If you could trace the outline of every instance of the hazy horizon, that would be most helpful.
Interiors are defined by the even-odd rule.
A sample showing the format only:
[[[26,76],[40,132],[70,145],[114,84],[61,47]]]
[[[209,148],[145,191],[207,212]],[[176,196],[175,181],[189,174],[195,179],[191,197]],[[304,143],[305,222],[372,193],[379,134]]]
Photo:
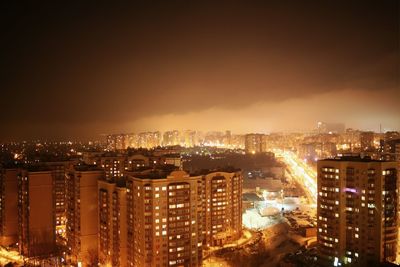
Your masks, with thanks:
[[[383,129],[400,130],[399,46],[398,1],[370,2],[336,2],[268,3],[211,2],[205,1],[201,3],[99,3],[95,6],[83,3],[36,5],[6,4],[1,10],[4,41],[1,45],[0,80],[3,101],[0,107],[1,140],[43,138],[93,138],[100,134],[174,129],[221,130],[229,129],[236,133],[253,132],[301,131],[314,128],[317,121],[344,122],[347,127],[378,131],[380,123]]]

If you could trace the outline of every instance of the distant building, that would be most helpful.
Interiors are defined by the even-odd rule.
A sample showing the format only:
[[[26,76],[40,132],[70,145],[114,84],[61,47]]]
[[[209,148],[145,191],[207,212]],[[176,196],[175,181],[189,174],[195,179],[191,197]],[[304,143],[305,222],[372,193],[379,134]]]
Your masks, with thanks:
[[[264,152],[266,152],[266,150],[265,135],[263,134],[248,134],[246,135],[245,136],[245,149],[246,153],[250,153],[254,154]]]
[[[366,151],[373,150],[374,148],[374,132],[368,131],[370,132],[361,132],[360,135],[360,139],[361,151]]]
[[[299,145],[299,149],[298,153],[301,158],[306,159],[312,161],[316,161],[317,159],[326,158],[334,156],[336,156],[337,150],[336,144],[332,142],[313,142],[309,143],[303,143]]]
[[[398,183],[396,166],[395,162],[376,161],[365,158],[347,156],[339,158],[318,161],[318,205],[317,209],[318,229],[318,249],[321,261],[326,266],[337,266],[351,264],[351,266],[376,266],[385,261],[393,262],[396,258],[398,227]]]
[[[180,169],[182,169],[183,165],[182,164],[182,159],[180,155],[181,154],[166,154],[168,155],[164,155],[165,160],[164,163],[166,164],[175,166],[179,168]]]
[[[26,257],[47,256],[51,255],[55,250],[56,241],[55,230],[56,232],[55,217],[53,175],[51,170],[22,170],[18,176],[18,229],[19,239],[18,243],[20,253]]]
[[[384,137],[384,141],[385,143],[389,142],[393,140],[399,140],[400,138],[400,133],[396,131],[387,131],[386,133],[385,131]]]
[[[8,246],[14,244],[18,242],[18,177],[18,169],[0,169],[0,246]]]
[[[231,149],[232,148],[239,148],[243,149],[245,146],[245,135],[231,135],[230,142]]]
[[[107,180],[111,181],[115,178],[117,178],[122,177],[125,170],[125,165],[126,167],[129,163],[126,157],[121,155],[122,156],[108,156],[106,155],[101,157],[94,163],[97,165],[102,168],[105,172],[106,181]]]
[[[317,127],[318,133],[344,133],[345,131],[345,124],[343,123],[332,123],[322,122],[318,122]]]
[[[387,160],[397,161],[400,162],[400,139],[395,139],[385,142],[384,147],[384,152],[383,150],[384,158]]]
[[[162,142],[163,146],[173,146],[180,145],[180,132],[175,130],[173,131],[168,131],[164,132],[163,136],[163,140]]]
[[[139,138],[138,143],[138,147],[143,148],[152,148],[156,147],[161,146],[162,142],[161,133],[158,131],[154,132],[142,132],[138,134]]]
[[[84,163],[91,165],[95,165],[104,170],[106,180],[112,181],[121,177],[125,171],[130,171],[134,170],[138,168],[145,167],[149,166],[149,157],[143,155],[137,154],[130,156],[126,154],[111,152],[102,153],[96,152],[91,153],[84,153]]]
[[[98,180],[104,180],[104,171],[95,166],[81,165],[77,165],[67,175],[67,189],[66,193],[67,207],[67,222],[66,233],[69,262],[75,266],[92,266],[97,265],[98,251],[98,209],[99,204],[98,199]]]

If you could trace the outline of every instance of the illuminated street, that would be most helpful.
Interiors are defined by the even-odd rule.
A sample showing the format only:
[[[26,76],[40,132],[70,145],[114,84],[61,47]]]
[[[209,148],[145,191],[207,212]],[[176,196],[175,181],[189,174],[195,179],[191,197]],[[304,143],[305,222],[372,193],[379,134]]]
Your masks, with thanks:
[[[23,260],[21,256],[15,251],[9,251],[4,248],[1,247],[0,250],[0,262],[1,266],[2,266],[10,262],[14,262],[22,265],[23,264]]]
[[[276,152],[277,157],[280,157],[286,165],[289,171],[288,175],[302,186],[303,189],[306,193],[309,199],[311,204],[317,204],[317,187],[316,172],[309,167],[292,152],[280,150]]]

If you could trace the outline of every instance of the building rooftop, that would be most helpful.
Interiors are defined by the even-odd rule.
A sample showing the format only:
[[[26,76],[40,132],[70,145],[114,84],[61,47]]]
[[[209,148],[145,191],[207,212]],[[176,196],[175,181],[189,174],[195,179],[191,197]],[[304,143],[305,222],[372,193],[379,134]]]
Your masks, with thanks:
[[[342,162],[346,161],[357,162],[389,162],[385,160],[372,159],[371,157],[367,156],[361,157],[363,156],[357,155],[341,155],[343,156],[338,156],[334,158],[330,158],[318,160],[321,161],[338,161]]]
[[[165,179],[172,172],[178,170],[177,166],[166,164],[155,168],[143,167],[146,168],[139,171],[126,172],[127,174],[128,175],[136,178],[145,179]]]
[[[28,171],[29,172],[44,172],[51,171],[51,168],[49,166],[43,165],[29,165],[24,168],[24,169]]]
[[[206,175],[215,172],[225,172],[229,173],[241,171],[241,169],[240,168],[236,168],[232,166],[228,166],[224,167],[220,167],[213,169],[202,169],[195,172],[190,175]]]
[[[102,170],[99,166],[95,165],[91,165],[83,163],[80,163],[76,165],[75,164],[74,169],[77,171],[102,171]]]

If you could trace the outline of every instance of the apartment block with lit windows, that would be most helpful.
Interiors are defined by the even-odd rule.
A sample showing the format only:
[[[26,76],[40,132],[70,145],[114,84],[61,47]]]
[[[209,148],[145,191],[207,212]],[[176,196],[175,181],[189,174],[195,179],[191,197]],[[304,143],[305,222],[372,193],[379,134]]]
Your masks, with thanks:
[[[49,162],[41,163],[40,165],[44,166],[52,171],[54,186],[55,217],[57,238],[56,241],[61,244],[65,244],[66,219],[66,198],[65,200],[66,192],[66,174],[73,165],[77,163],[76,161],[60,161],[56,162]]]
[[[374,136],[375,136],[374,132],[368,131],[370,132],[361,132],[360,135],[360,139],[361,151],[366,151],[370,150],[374,148]]]
[[[99,221],[99,234],[98,247],[99,261],[102,266],[108,266],[123,267],[127,266],[127,228],[126,205],[126,183],[125,179],[120,179],[114,182],[98,180]]]
[[[67,221],[66,234],[68,254],[68,259],[71,264],[81,266],[92,266],[97,262],[98,254],[98,180],[105,180],[104,171],[95,166],[89,165],[77,165],[72,170],[67,173],[67,186],[66,190],[67,212]]]
[[[0,169],[0,246],[8,246],[14,244],[18,242],[18,178],[17,180],[18,173],[18,169]]]
[[[111,157],[104,156],[99,159],[99,163],[97,165],[104,169],[105,173],[106,180],[112,181],[115,178],[122,177],[123,175],[125,163],[125,156],[121,156]]]
[[[56,239],[55,234],[55,214],[53,188],[53,176],[52,171],[38,167],[27,170],[21,170],[18,176],[18,222],[19,250],[21,254],[27,257],[48,256],[52,254],[55,250],[55,243]]]
[[[202,192],[204,201],[203,204],[203,226],[204,244],[211,246],[222,246],[227,243],[234,241],[240,238],[242,234],[242,186],[243,178],[240,171],[230,171],[212,172],[202,176]]]
[[[199,194],[201,187],[201,176],[189,176],[185,171],[174,171],[167,173],[157,170],[150,170],[146,173],[128,173],[127,188],[128,248],[127,260],[128,266],[201,266],[202,254],[201,217],[202,201]]]
[[[266,152],[266,135],[262,134],[246,134],[245,137],[245,149],[246,153],[254,154],[264,152]]]
[[[86,152],[83,157],[86,164],[93,165],[97,166],[105,171],[105,176],[106,180],[111,181],[119,178],[124,176],[124,171],[131,171],[142,167],[149,166],[149,157],[144,156],[139,154],[133,155],[128,155],[119,153],[111,152],[104,153],[92,152]]]
[[[376,266],[383,262],[392,262],[396,258],[398,226],[398,175],[395,162],[380,161],[351,156],[344,156],[335,159],[319,160],[318,165],[318,205],[317,209],[318,229],[318,248],[322,263],[328,266],[341,266],[345,265],[358,266]]]

